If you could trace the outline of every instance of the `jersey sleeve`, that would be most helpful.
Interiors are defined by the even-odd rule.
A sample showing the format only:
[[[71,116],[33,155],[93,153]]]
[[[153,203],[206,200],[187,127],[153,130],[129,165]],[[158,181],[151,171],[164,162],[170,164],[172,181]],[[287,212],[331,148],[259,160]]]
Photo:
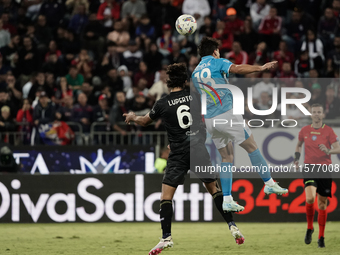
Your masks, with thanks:
[[[339,141],[339,140],[338,136],[337,136],[332,128],[330,128],[330,133],[329,140],[330,144],[332,144],[338,141]]]
[[[298,137],[299,141],[303,142],[304,140],[304,133],[303,135],[304,131],[304,128],[302,128],[299,133]]]
[[[229,70],[231,66],[233,63],[230,61],[226,59],[222,58],[218,59],[218,62],[219,60],[221,66],[220,68],[221,72],[223,72],[227,74],[229,74]]]
[[[158,100],[154,105],[153,107],[149,113],[149,117],[153,120],[155,120],[161,117],[161,111],[160,100]]]

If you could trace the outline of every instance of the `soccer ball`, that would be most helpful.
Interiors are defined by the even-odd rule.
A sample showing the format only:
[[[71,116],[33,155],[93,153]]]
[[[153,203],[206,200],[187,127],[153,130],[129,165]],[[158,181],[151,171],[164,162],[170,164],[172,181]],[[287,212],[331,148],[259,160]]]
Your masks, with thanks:
[[[193,34],[196,30],[197,28],[197,24],[195,19],[193,16],[186,14],[184,14],[177,18],[175,26],[179,34],[184,35],[189,35]]]

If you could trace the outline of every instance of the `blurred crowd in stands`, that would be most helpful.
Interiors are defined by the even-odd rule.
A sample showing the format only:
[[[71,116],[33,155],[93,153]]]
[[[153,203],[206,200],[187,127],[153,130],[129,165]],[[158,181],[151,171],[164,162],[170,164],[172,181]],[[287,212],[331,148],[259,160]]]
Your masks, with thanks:
[[[136,127],[121,125],[123,119],[122,114],[131,110],[144,115],[160,97],[168,93],[165,69],[171,63],[186,63],[189,76],[201,59],[196,52],[201,37],[210,36],[219,39],[221,56],[227,58],[236,64],[255,64],[260,65],[272,60],[278,60],[278,67],[275,71],[248,75],[247,83],[239,86],[245,91],[251,85],[254,89],[254,104],[257,109],[269,109],[271,104],[272,87],[304,87],[312,92],[312,102],[323,103],[327,119],[339,118],[340,102],[339,76],[340,64],[340,0],[158,0],[1,0],[0,11],[0,132],[21,130],[30,134],[32,128],[55,121],[76,122],[81,125],[84,133],[88,133],[93,122],[101,122],[105,124],[98,127],[100,131],[118,131],[123,136]],[[174,28],[175,21],[181,13],[191,14],[197,19],[198,29],[194,35],[187,37],[179,35]],[[291,118],[298,119],[305,116],[293,106],[288,111]],[[162,125],[159,121],[145,130],[163,130]],[[235,77],[233,82],[237,83],[241,77]],[[298,96],[293,94],[289,98]]]

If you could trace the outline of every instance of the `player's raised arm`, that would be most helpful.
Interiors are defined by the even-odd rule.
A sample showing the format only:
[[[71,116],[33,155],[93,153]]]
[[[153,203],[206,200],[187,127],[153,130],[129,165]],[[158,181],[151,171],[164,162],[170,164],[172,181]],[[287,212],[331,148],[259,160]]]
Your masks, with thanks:
[[[148,112],[145,116],[135,116],[137,115],[133,112],[128,112],[130,113],[124,113],[123,116],[126,117],[125,123],[130,124],[131,122],[135,122],[137,124],[142,126],[146,126],[152,123],[153,121],[150,117]]]
[[[261,66],[251,65],[246,64],[236,65],[234,64],[230,66],[229,72],[232,73],[243,75],[255,72],[259,72],[267,70],[271,70],[275,68],[277,64],[277,61],[271,61],[273,62],[269,62]]]

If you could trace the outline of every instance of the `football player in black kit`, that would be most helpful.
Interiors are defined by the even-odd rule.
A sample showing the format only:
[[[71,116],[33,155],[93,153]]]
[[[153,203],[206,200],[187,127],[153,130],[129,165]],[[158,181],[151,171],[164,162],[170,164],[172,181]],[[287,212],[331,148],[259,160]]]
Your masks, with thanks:
[[[172,200],[177,187],[184,183],[185,176],[191,167],[192,171],[194,166],[211,166],[210,156],[205,146],[206,133],[204,124],[201,118],[200,111],[190,111],[190,108],[197,105],[196,109],[200,109],[200,99],[194,95],[197,93],[191,92],[187,85],[188,76],[186,66],[182,64],[173,64],[168,67],[167,72],[168,78],[167,85],[170,90],[170,94],[163,97],[157,101],[150,112],[144,116],[136,116],[134,112],[124,113],[126,123],[134,122],[139,125],[145,126],[150,124],[158,118],[162,119],[168,134],[170,148],[171,150],[168,160],[162,183],[162,189],[160,205],[160,216],[163,235],[160,241],[149,253],[149,255],[159,254],[163,249],[173,247],[173,241],[171,235],[171,224],[173,211],[172,204]],[[229,226],[229,228],[237,244],[242,244],[244,241],[244,237],[236,226],[233,220],[233,216],[231,212],[224,212],[222,208],[223,199],[223,195],[217,184],[216,178],[207,178],[196,173],[203,183],[208,191],[213,197],[216,206],[219,211]],[[190,154],[195,156],[195,160],[190,160]]]

